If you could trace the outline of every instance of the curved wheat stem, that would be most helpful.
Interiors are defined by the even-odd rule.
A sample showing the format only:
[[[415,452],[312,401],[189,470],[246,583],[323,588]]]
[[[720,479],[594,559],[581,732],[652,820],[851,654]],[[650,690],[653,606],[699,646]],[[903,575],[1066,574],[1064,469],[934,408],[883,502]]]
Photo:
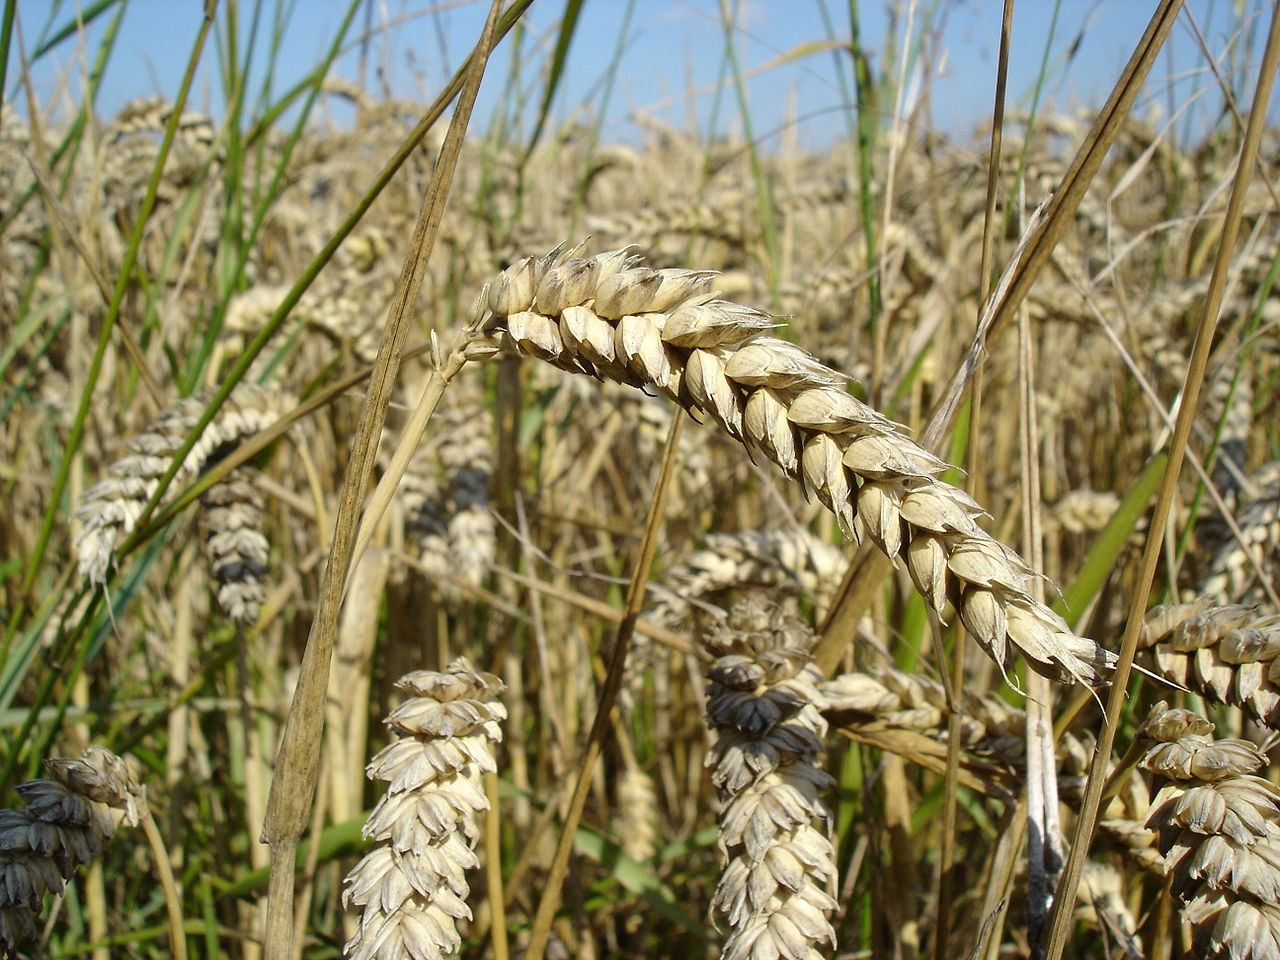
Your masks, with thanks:
[[[702,644],[717,658],[708,669],[708,722],[719,734],[706,760],[725,805],[721,813],[719,847],[726,862],[711,907],[728,918],[729,931],[721,953],[723,960],[817,958],[819,941],[835,947],[835,933],[829,918],[837,903],[827,892],[835,886],[835,850],[825,834],[813,826],[814,819],[826,820],[830,813],[820,794],[835,784],[818,762],[826,724],[817,710],[822,703],[809,653],[815,638],[801,622],[780,616],[776,607],[757,597],[739,602]]]
[[[367,767],[369,778],[388,781],[387,793],[372,810],[363,833],[378,844],[347,874],[344,904],[361,908],[360,928],[345,946],[345,955],[360,960],[434,960],[456,951],[462,942],[455,926],[457,919],[471,919],[465,871],[480,865],[473,848],[479,833],[477,815],[489,808],[481,776],[497,771],[492,749],[501,739],[500,723],[507,713],[497,698],[505,687],[496,676],[476,671],[461,657],[441,672],[415,671],[401,678],[396,685],[414,697],[393,709],[386,722],[403,736],[379,752]]]
[[[960,490],[938,479],[947,465],[907,438],[898,426],[844,391],[845,378],[794,344],[768,335],[774,318],[753,308],[715,298],[710,271],[648,269],[623,249],[583,259],[576,249],[518,261],[487,286],[479,301],[491,314],[482,326],[489,340],[471,345],[470,356],[478,357],[502,350],[543,359],[565,369],[656,391],[691,411],[712,419],[753,453],[764,454],[830,508],[850,537],[868,536],[895,562],[904,563],[925,599],[940,613],[953,603],[965,625],[1003,669],[1019,651],[1037,671],[1054,678],[1100,682],[1115,657],[1090,640],[1073,635],[1063,619],[1033,598],[1027,589],[1035,574],[1014,552],[977,526],[983,510]]]

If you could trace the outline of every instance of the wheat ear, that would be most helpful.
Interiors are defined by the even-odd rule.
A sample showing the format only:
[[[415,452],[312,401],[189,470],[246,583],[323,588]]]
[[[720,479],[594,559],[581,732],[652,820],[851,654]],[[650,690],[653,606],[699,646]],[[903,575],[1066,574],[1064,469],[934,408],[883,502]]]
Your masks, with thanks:
[[[222,482],[214,485],[201,496],[200,531],[219,605],[227,616],[239,623],[251,624],[256,621],[266,594],[265,580],[268,570],[269,543],[262,529],[262,498],[254,486],[252,470],[241,468],[234,471]]]
[[[500,723],[507,713],[497,698],[505,687],[496,676],[476,671],[461,657],[441,672],[415,671],[399,679],[397,686],[413,696],[390,712],[386,723],[403,736],[379,752],[367,767],[369,778],[388,781],[387,793],[372,810],[363,832],[377,844],[347,875],[343,904],[361,908],[359,931],[345,944],[345,955],[359,960],[435,960],[456,951],[462,942],[455,926],[457,919],[471,919],[465,871],[480,865],[473,848],[478,835],[477,815],[489,808],[481,776],[497,771],[492,748],[501,740]]]
[[[37,935],[36,919],[45,892],[60,894],[77,869],[98,854],[122,823],[135,827],[140,821],[145,795],[135,766],[100,747],[90,745],[79,759],[54,759],[46,762],[52,778],[23,782],[14,788],[26,805],[21,808],[0,810],[0,942],[9,952]]]
[[[1139,641],[1149,665],[1168,681],[1193,689],[1215,702],[1238,705],[1265,726],[1280,730],[1280,616],[1259,616],[1255,608],[1242,605],[1216,606],[1211,598],[1202,598],[1185,603],[1156,606],[1147,614]]]
[[[809,656],[815,637],[799,620],[785,617],[765,599],[754,597],[740,601],[701,643],[716,658],[708,670],[707,720],[719,735],[706,760],[724,805],[720,818],[719,847],[726,863],[711,908],[727,918],[729,929],[721,954],[722,960],[819,958],[818,942],[836,943],[830,915],[837,904],[827,891],[834,888],[836,872],[834,846],[812,822],[830,818],[821,794],[835,784],[818,762],[827,727],[818,710],[823,702],[816,683],[820,677]]]
[[[845,378],[794,344],[766,334],[776,324],[769,313],[715,298],[711,271],[649,269],[624,249],[583,259],[576,249],[518,261],[487,286],[479,301],[491,314],[483,323],[488,340],[471,344],[469,355],[477,358],[502,350],[544,359],[566,369],[660,392],[687,409],[712,419],[753,453],[766,455],[832,510],[849,536],[868,535],[892,560],[905,564],[922,595],[940,613],[952,602],[965,625],[1003,669],[1019,650],[1034,669],[1051,677],[1098,683],[1115,662],[1114,654],[1071,632],[1064,620],[1032,597],[1027,588],[1035,574],[1014,552],[977,526],[982,510],[964,492],[938,479],[947,465],[907,438],[897,425],[845,392]]]
[[[1159,831],[1159,845],[1176,894],[1183,904],[1182,915],[1194,927],[1200,956],[1247,960],[1280,960],[1280,788],[1253,774],[1267,763],[1264,755],[1248,740],[1212,740],[1213,724],[1188,710],[1167,710],[1160,703],[1147,721],[1146,732],[1158,742],[1143,755],[1142,767],[1168,780],[1156,797],[1146,825]]]
[[[1254,494],[1240,512],[1237,521],[1244,542],[1220,533],[1221,546],[1217,549],[1201,592],[1216,597],[1221,603],[1240,602],[1260,602],[1271,600],[1261,578],[1268,576],[1273,584],[1280,578],[1280,461],[1268,461],[1249,477]]]
[[[118,542],[133,530],[141,512],[189,431],[196,424],[205,405],[199,398],[187,397],[162,413],[147,431],[127,443],[130,453],[108,467],[107,477],[85,492],[75,516],[84,523],[74,545],[81,575],[92,584],[104,584]],[[246,383],[235,390],[186,457],[175,479],[179,484],[195,478],[211,460],[245,438],[274,423],[287,407],[282,393]]]
[[[833,730],[846,731],[857,739],[871,738],[878,744],[892,750],[898,730],[926,734],[925,742],[913,739],[911,743],[936,749],[944,756],[950,713],[943,684],[931,678],[880,664],[864,672],[843,673],[819,685],[826,703],[823,713]],[[1026,713],[996,697],[968,698],[958,724],[963,748],[978,758],[993,760],[1013,771],[1019,782],[1026,776]],[[1064,731],[1057,741],[1060,792],[1078,795],[1095,746],[1091,738]]]

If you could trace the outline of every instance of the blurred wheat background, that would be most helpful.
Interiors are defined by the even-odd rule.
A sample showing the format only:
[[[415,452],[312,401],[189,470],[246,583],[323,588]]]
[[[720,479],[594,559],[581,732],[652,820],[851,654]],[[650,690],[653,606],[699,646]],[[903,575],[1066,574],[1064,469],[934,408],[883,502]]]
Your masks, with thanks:
[[[590,0],[424,5],[207,2],[182,13],[132,0],[27,5],[6,0],[0,22],[0,770],[0,947],[14,957],[559,957],[1280,958],[1280,788],[1268,756],[1280,727],[1280,297],[1280,138],[1268,86],[1275,72],[1276,11],[1271,3],[1031,4],[868,4],[643,4]],[[135,42],[154,42],[155,79],[140,80]]]

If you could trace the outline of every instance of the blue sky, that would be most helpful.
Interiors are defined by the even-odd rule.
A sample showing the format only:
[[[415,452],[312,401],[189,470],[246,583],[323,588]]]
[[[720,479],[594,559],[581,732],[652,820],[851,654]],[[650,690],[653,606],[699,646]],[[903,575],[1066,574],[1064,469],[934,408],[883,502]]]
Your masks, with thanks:
[[[693,121],[705,135],[714,121],[722,133],[742,129],[735,92],[724,84],[725,33],[719,0],[637,0],[624,33],[627,0],[586,0],[556,109],[557,118],[596,116],[601,107],[602,82],[621,44],[617,81],[605,113],[604,139],[634,139],[636,115],[651,116],[684,128]],[[753,133],[766,144],[785,127],[806,147],[821,147],[848,131],[849,57],[833,48],[850,36],[848,0],[723,0],[733,12],[735,53],[745,74]],[[990,113],[1001,4],[996,0],[863,2],[859,4],[862,38],[877,70],[902,63],[903,37],[929,24],[937,35],[903,78],[903,107],[927,85],[933,126],[963,140],[969,138]],[[1045,102],[1062,109],[1100,104],[1135,44],[1154,4],[1145,0],[1018,0],[1009,86],[1013,104],[1027,103],[1051,34]],[[367,44],[356,44],[339,59],[336,73],[368,83],[420,101],[428,99],[468,51],[479,31],[487,3],[364,0],[349,37],[371,28]],[[1191,26],[1197,24],[1213,54],[1221,57],[1242,25],[1256,63],[1268,4],[1263,0],[1190,0],[1137,111],[1143,115],[1195,103],[1191,123],[1213,115],[1220,102]],[[199,20],[200,0],[128,0],[99,101],[99,114],[109,116],[132,97],[176,91]],[[291,12],[276,60],[274,90],[283,90],[317,63],[341,22],[351,0],[297,0],[279,5],[267,0],[258,51],[265,54],[271,18],[282,6]],[[518,50],[509,37],[492,60],[475,121],[483,126],[493,114],[504,80],[519,61],[524,97],[537,101],[564,0],[535,0]],[[36,61],[32,74],[40,103],[57,107],[79,99],[88,59],[106,29],[107,14]],[[42,32],[75,20],[74,0],[30,0],[19,5],[26,48],[34,51]],[[225,95],[213,70],[202,70],[191,104],[218,116]],[[255,4],[244,0],[238,5],[242,36],[247,33]],[[264,82],[266,58],[259,55],[255,90]],[[14,61],[9,67],[9,94],[19,71]],[[222,46],[220,37],[211,43],[206,60]],[[340,107],[331,116],[337,123],[345,120]]]

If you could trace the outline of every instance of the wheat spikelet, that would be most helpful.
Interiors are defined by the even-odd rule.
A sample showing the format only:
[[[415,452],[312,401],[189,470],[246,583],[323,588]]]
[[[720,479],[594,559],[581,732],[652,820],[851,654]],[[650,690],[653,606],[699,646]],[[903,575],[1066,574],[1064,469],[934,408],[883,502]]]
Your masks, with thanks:
[[[195,425],[205,404],[200,400],[190,396],[162,413],[146,432],[127,443],[131,453],[108,467],[107,477],[86,491],[75,514],[84,524],[74,546],[81,575],[92,584],[104,583],[118,542],[132,531],[144,507],[190,429]],[[246,384],[237,388],[185,458],[174,482],[186,483],[199,474],[205,465],[245,438],[272,424],[287,407],[284,396],[267,388]]]
[[[99,853],[121,824],[138,825],[145,796],[136,767],[98,746],[89,746],[79,759],[53,759],[46,763],[53,778],[28,781],[14,787],[26,807],[0,810],[0,943],[11,951],[37,934],[36,918],[45,892],[60,894],[77,869]]]
[[[834,887],[836,871],[833,845],[812,823],[830,816],[821,794],[835,783],[820,767],[819,756],[827,725],[818,711],[822,703],[809,653],[815,637],[800,621],[781,616],[776,607],[757,597],[735,603],[727,619],[701,641],[715,659],[708,669],[707,723],[719,733],[706,761],[724,805],[720,818],[719,848],[726,863],[712,902],[712,911],[725,915],[730,927],[720,956],[725,960],[821,957],[817,943],[836,944],[829,916],[837,904],[827,891]]]
[[[433,960],[456,951],[461,943],[455,921],[471,917],[465,871],[480,865],[473,848],[478,835],[477,815],[488,808],[481,775],[497,771],[492,749],[501,739],[500,723],[507,713],[497,698],[505,687],[496,676],[476,671],[461,657],[441,672],[419,670],[402,677],[396,686],[413,696],[392,710],[386,723],[402,736],[376,755],[366,770],[370,778],[388,781],[387,792],[372,811],[362,833],[378,845],[347,874],[344,904],[361,908],[360,930],[345,945],[345,955],[360,960]]]
[[[1207,596],[1187,603],[1157,606],[1147,614],[1139,642],[1149,665],[1167,680],[1193,689],[1215,702],[1238,705],[1264,725],[1280,730],[1280,616],[1259,616],[1255,608],[1242,605],[1218,606]]]
[[[1174,891],[1183,904],[1183,918],[1194,926],[1200,956],[1248,960],[1276,960],[1280,953],[1280,788],[1254,774],[1267,760],[1254,744],[1241,740],[1212,740],[1213,724],[1187,710],[1165,710],[1161,703],[1149,718],[1146,730],[1157,742],[1142,758],[1142,767],[1168,780],[1155,799],[1146,825],[1157,830]]]
[[[759,588],[797,592],[813,597],[818,608],[824,607],[838,583],[845,560],[843,551],[800,528],[779,528],[741,531],[737,533],[707,535],[703,548],[690,554],[668,571],[658,599],[648,615],[669,629],[678,629],[687,625],[694,601],[703,601],[717,592],[730,589]]]
[[[254,485],[252,471],[241,467],[205,492],[200,498],[201,510],[199,522],[202,542],[220,607],[233,620],[246,624],[255,622],[266,595],[265,580],[268,570],[269,543],[262,529],[262,500]]]
[[[962,491],[938,479],[946,465],[903,435],[895,424],[846,393],[844,378],[792,343],[766,335],[774,319],[756,309],[715,299],[707,271],[653,270],[639,264],[626,248],[584,259],[575,250],[519,261],[486,287],[476,306],[491,313],[484,326],[490,341],[472,344],[474,358],[502,350],[540,358],[563,368],[653,390],[713,420],[750,450],[767,456],[832,510],[849,536],[868,536],[895,562],[904,563],[924,597],[940,613],[953,603],[968,630],[1004,669],[1020,651],[1035,670],[1054,678],[1100,682],[1115,657],[1090,640],[1074,636],[1062,619],[1032,597],[1027,588],[1035,574],[1015,553],[977,526],[982,510]]]

